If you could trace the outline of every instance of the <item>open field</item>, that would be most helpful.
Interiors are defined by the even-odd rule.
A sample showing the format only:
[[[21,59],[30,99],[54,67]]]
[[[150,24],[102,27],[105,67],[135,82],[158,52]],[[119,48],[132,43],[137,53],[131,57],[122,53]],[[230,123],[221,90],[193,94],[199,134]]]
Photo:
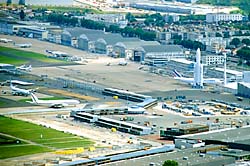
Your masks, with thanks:
[[[41,147],[36,145],[32,145],[18,146],[12,145],[14,146],[0,146],[1,153],[0,155],[0,159],[3,159],[7,158],[20,156],[32,154],[47,152],[51,151],[51,150],[45,147]]]
[[[31,52],[30,51],[18,50],[13,48],[9,48],[1,46],[0,47],[0,59],[1,63],[13,64],[14,65],[19,65],[27,63],[31,63],[37,61],[38,64],[38,62],[45,63],[66,63],[66,62],[59,60],[49,58],[46,56],[42,54]]]
[[[0,151],[5,153],[0,153],[0,159],[18,156],[39,153],[43,152],[54,151],[63,148],[68,148],[81,147],[86,148],[93,145],[95,143],[88,139],[61,132],[53,129],[42,127],[44,126],[39,126],[31,123],[0,116],[0,130],[2,134],[19,140],[27,144],[16,144],[0,145]]]

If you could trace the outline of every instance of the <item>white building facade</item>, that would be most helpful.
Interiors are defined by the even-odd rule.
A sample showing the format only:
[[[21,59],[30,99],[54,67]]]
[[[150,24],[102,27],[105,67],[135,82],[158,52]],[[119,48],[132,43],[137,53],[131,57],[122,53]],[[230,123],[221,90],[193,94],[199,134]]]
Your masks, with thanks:
[[[210,23],[214,23],[222,21],[242,21],[243,19],[243,15],[241,14],[234,14],[218,13],[210,13],[206,14],[206,22]]]

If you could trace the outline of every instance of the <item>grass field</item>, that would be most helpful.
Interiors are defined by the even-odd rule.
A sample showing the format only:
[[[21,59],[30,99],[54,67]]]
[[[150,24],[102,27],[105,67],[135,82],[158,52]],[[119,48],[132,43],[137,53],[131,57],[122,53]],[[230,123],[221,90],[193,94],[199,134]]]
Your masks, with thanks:
[[[72,148],[81,147],[86,148],[91,146],[95,143],[88,139],[76,136],[66,133],[52,129],[37,125],[31,123],[13,119],[6,117],[0,116],[0,132],[15,137],[25,143],[20,146],[19,144],[7,144],[9,145],[0,144],[0,152],[5,152],[0,154],[0,159],[8,158],[18,156],[45,152],[54,151],[59,149]]]
[[[19,65],[33,62],[34,61],[40,62],[43,63],[68,63],[65,61],[63,61],[55,59],[49,58],[45,55],[37,53],[26,51],[10,48],[0,46],[0,62],[3,63],[11,64],[15,65]]]

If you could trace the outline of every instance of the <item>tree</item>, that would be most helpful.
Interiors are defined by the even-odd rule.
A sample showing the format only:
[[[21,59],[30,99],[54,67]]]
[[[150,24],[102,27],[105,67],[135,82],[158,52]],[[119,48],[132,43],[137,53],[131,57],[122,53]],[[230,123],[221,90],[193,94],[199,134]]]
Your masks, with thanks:
[[[178,166],[178,162],[177,162],[173,160],[166,160],[163,165],[164,166]]]
[[[235,45],[237,47],[241,42],[239,38],[233,38],[231,42],[230,43],[231,45]]]
[[[244,39],[243,38],[242,43],[248,45],[249,47],[250,43],[250,39]]]
[[[23,20],[24,20],[25,16],[25,14],[23,10],[21,10],[19,14],[20,15],[20,19]]]
[[[215,36],[216,34],[216,37],[222,37],[222,34],[218,32],[216,32]]]
[[[137,20],[135,18],[130,12],[126,14],[126,18],[129,22],[133,22]]]
[[[12,0],[7,0],[6,5],[7,3],[7,6],[11,4],[12,2]]]

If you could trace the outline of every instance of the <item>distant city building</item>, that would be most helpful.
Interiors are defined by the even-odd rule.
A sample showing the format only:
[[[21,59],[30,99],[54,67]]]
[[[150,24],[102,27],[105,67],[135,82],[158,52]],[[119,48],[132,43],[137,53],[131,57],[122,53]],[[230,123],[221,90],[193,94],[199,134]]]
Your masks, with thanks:
[[[189,14],[193,14],[194,12],[192,8],[191,7],[181,6],[172,5],[166,4],[162,4],[146,3],[131,3],[130,6],[134,8],[148,10],[160,12],[167,12],[176,13]]]
[[[196,0],[175,0],[178,2],[190,3],[194,3],[198,1]]]
[[[114,24],[119,25],[119,27],[123,28],[126,27],[126,26],[128,22],[126,18],[126,15],[124,14],[87,14],[83,17],[86,19],[87,19],[91,20],[105,23],[106,25],[110,25]]]
[[[168,23],[178,22],[180,19],[179,15],[165,15],[165,21]]]
[[[207,65],[217,65],[224,64],[224,55],[210,54],[206,54],[208,55],[202,55],[202,64]]]
[[[242,21],[243,19],[243,15],[241,14],[234,14],[218,13],[210,13],[206,14],[206,22],[210,23],[214,23],[222,21]]]
[[[156,39],[161,42],[164,43],[169,43],[171,39],[172,35],[171,32],[157,32],[156,35]]]

